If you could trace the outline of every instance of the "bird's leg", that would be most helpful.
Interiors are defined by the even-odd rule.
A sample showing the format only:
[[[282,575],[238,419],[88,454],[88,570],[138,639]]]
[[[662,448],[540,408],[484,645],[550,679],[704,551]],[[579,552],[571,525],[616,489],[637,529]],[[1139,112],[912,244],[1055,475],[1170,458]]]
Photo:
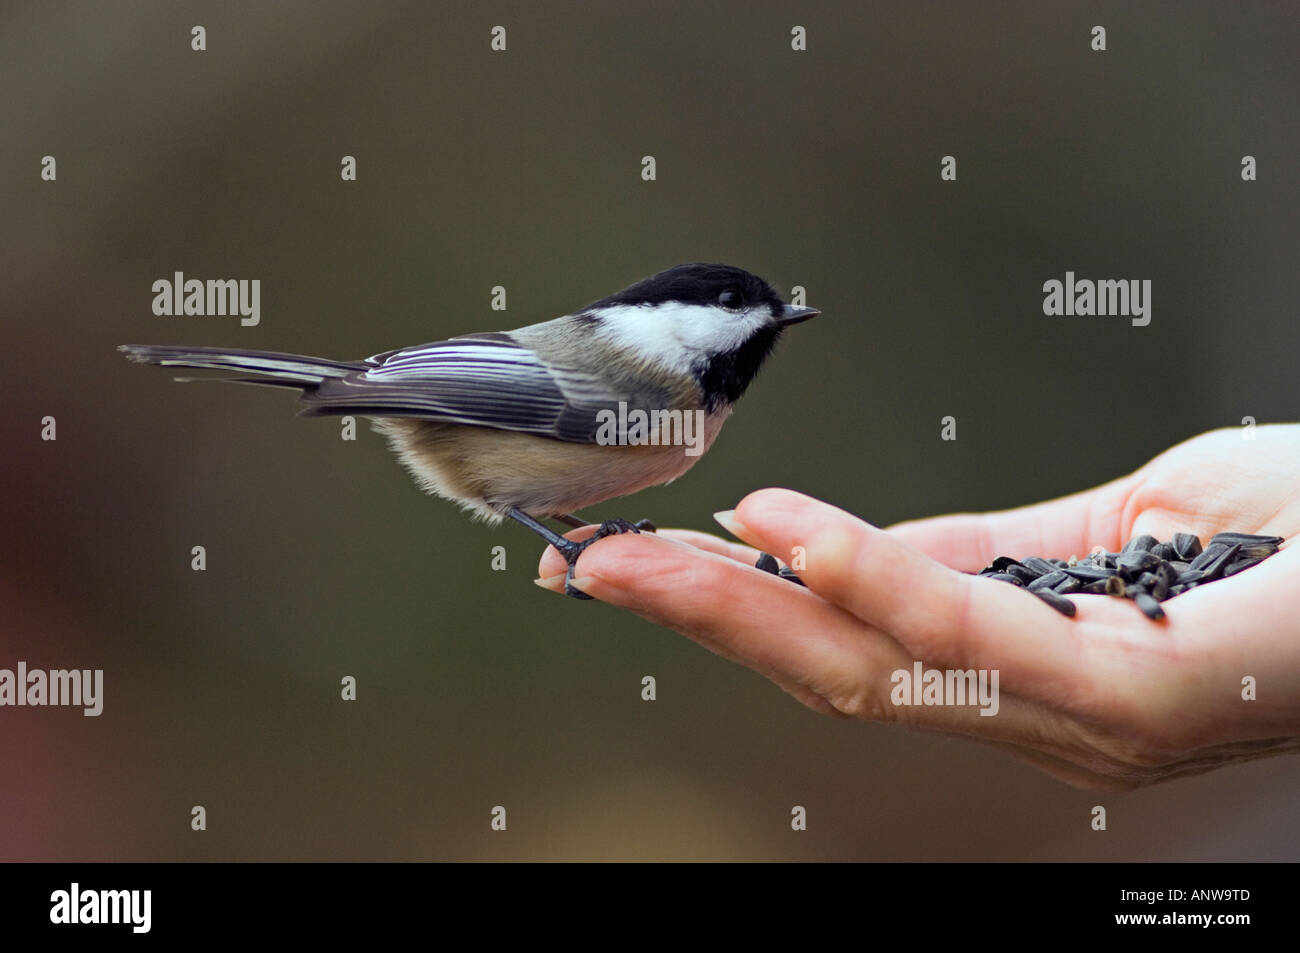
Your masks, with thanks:
[[[578,528],[588,525],[587,521],[573,514],[556,514],[553,518],[558,521],[562,522],[571,527]],[[642,519],[633,524],[637,531],[646,532],[657,532],[657,527],[653,522],[647,519]]]
[[[547,543],[557,549],[567,562],[567,569],[564,593],[574,598],[586,600],[593,598],[572,585],[578,558],[586,548],[600,539],[629,532],[638,533],[644,528],[653,533],[654,525],[644,520],[635,525],[624,519],[615,519],[603,521],[595,533],[585,540],[575,541],[564,538],[547,527],[539,521],[516,507],[510,507],[505,514],[542,537]]]

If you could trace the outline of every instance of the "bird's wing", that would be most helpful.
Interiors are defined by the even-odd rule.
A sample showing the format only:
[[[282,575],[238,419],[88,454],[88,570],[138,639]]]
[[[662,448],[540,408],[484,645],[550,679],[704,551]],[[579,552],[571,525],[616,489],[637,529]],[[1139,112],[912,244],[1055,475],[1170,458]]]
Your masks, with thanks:
[[[469,335],[383,353],[366,360],[367,369],[327,380],[303,395],[304,415],[354,414],[381,417],[417,418],[524,432],[572,442],[595,443],[599,410],[617,411],[619,398],[599,378],[573,369],[556,366],[502,332]]]

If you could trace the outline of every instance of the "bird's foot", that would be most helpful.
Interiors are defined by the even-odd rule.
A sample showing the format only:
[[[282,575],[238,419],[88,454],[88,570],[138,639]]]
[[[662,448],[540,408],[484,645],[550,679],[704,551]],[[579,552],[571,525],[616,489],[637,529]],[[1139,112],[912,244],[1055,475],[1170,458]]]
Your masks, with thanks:
[[[624,519],[617,518],[602,522],[597,530],[593,535],[582,541],[565,540],[566,546],[558,547],[567,564],[567,568],[564,591],[567,596],[582,600],[589,600],[593,598],[573,585],[578,558],[590,545],[607,537],[627,533],[656,532],[656,526],[649,520],[641,520],[634,524]]]

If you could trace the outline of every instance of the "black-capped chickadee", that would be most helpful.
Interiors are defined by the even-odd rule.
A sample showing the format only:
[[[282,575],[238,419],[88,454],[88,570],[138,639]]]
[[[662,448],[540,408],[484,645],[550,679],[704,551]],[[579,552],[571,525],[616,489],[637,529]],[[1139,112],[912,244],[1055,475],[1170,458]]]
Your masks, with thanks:
[[[586,525],[573,511],[679,478],[706,451],[785,328],[819,314],[815,309],[786,305],[764,280],[741,269],[719,264],[693,263],[673,267],[570,314],[507,332],[482,332],[382,353],[362,361],[342,362],[291,354],[204,347],[121,345],[130,361],[228,372],[220,380],[300,389],[303,415],[369,416],[420,486],[496,524],[507,515],[532,530],[561,552],[568,564],[567,594],[588,598],[571,584],[577,559],[587,546],[605,536],[654,526],[608,519],[588,541],[569,541],[539,521],[549,517],[571,526]]]

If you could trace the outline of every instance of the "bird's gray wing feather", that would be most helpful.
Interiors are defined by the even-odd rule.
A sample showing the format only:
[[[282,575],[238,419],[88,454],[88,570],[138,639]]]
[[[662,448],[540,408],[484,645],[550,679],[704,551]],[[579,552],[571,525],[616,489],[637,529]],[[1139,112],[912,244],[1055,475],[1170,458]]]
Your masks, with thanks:
[[[358,414],[367,416],[416,418],[525,432],[572,442],[595,443],[599,410],[617,411],[618,398],[597,376],[550,363],[506,334],[495,332],[465,336],[384,353],[367,359],[367,369],[325,381],[303,395],[304,415]]]

